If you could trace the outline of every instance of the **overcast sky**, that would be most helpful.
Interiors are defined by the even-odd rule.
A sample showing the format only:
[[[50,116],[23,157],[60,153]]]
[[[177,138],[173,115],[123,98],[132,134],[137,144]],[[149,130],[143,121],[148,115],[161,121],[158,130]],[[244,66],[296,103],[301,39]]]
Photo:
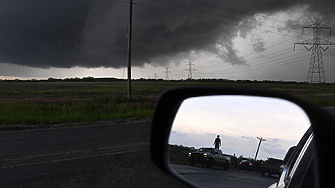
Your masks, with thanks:
[[[325,19],[324,24],[335,29],[334,10],[335,2],[324,0],[317,1],[313,0],[253,1],[246,0],[236,1],[225,1],[213,0],[209,1],[191,0],[134,0],[133,12],[132,73],[132,78],[143,78],[154,77],[155,73],[160,78],[165,78],[166,67],[171,71],[168,75],[170,79],[183,79],[188,78],[187,63],[193,63],[192,68],[197,69],[192,78],[217,78],[263,80],[306,81],[311,52],[306,50],[303,45],[297,45],[293,52],[294,43],[308,40],[313,38],[312,29],[305,29],[303,36],[301,32],[303,26],[307,26],[312,23],[308,18],[316,18]],[[19,78],[24,79],[36,78],[40,79],[52,77],[58,78],[91,76],[96,77],[109,77],[126,78],[126,46],[129,4],[129,0],[74,0],[40,1],[5,0],[0,2],[0,78],[5,79]],[[331,46],[323,55],[327,83],[335,81],[335,67],[334,58],[335,46]],[[325,40],[335,41],[335,37],[329,34],[329,30],[325,30],[321,35]]]

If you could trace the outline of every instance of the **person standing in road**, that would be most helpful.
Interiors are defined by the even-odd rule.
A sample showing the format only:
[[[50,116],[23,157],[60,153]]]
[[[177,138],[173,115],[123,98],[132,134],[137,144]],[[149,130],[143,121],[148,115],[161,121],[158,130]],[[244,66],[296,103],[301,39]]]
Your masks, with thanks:
[[[219,149],[219,148],[221,145],[221,140],[219,135],[217,135],[217,138],[215,140],[213,145],[215,145],[215,149]]]

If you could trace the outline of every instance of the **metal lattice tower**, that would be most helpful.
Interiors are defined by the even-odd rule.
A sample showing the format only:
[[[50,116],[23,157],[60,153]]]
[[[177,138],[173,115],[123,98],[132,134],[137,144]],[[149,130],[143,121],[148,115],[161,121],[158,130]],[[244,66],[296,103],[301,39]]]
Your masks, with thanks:
[[[324,30],[329,30],[331,35],[331,28],[321,23],[325,20],[323,18],[322,20],[316,19],[310,19],[312,23],[313,24],[303,27],[302,32],[302,34],[305,28],[313,29],[313,39],[309,39],[305,41],[294,43],[294,51],[295,49],[295,45],[298,44],[304,45],[304,46],[308,51],[312,50],[308,72],[307,77],[307,82],[310,83],[325,83],[325,77],[324,68],[323,64],[322,51],[326,51],[329,47],[324,48],[320,45],[335,45],[335,43],[321,38],[321,31]],[[306,45],[312,45],[309,49]]]
[[[193,64],[190,62],[185,65],[186,67],[188,64],[188,68],[182,70],[182,72],[188,72],[188,80],[191,80],[192,79],[192,75],[193,73],[198,71],[199,70],[195,69],[194,70],[195,64]]]
[[[169,75],[167,75],[173,72],[169,71],[169,68],[167,67],[164,68],[166,69],[162,72],[165,73],[165,80],[169,80]]]
[[[156,73],[154,73],[153,78],[156,79],[158,78],[158,74]]]

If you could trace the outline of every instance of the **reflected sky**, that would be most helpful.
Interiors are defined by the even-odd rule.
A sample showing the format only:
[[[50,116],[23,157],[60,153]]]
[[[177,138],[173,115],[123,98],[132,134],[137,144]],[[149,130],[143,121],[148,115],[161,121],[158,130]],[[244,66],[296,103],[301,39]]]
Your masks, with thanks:
[[[225,154],[254,158],[259,141],[256,137],[267,139],[262,144],[257,159],[268,159],[266,157],[283,158],[287,150],[298,142],[310,125],[309,119],[303,110],[299,107],[291,102],[280,99],[264,97],[246,96],[226,96],[215,96],[197,97],[188,99],[183,102],[175,118],[169,140],[170,144],[174,144],[197,148],[202,147],[213,147],[214,139],[220,134],[222,144],[221,148]]]

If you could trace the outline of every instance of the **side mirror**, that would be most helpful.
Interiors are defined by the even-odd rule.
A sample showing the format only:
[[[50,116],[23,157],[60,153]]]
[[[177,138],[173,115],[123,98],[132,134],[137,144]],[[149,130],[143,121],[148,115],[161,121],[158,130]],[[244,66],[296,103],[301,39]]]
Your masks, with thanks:
[[[206,178],[198,174],[206,174],[220,173],[215,179],[209,179],[214,187],[216,182],[219,186],[234,186],[234,184],[229,184],[228,180],[219,181],[220,177],[228,176],[239,168],[245,168],[241,162],[245,156],[252,161],[253,165],[247,164],[247,169],[256,171],[261,162],[257,160],[273,157],[283,159],[287,150],[291,145],[295,145],[310,126],[314,133],[317,159],[317,168],[313,168],[319,176],[318,182],[322,188],[332,181],[330,166],[335,166],[324,161],[333,161],[328,153],[334,148],[331,137],[335,130],[333,125],[335,121],[329,113],[315,105],[292,96],[277,92],[249,89],[213,87],[193,87],[176,88],[168,90],[161,94],[157,102],[152,123],[151,142],[151,156],[155,165],[167,175],[181,183],[191,187],[204,186],[199,179]],[[209,153],[189,152],[201,147],[204,151],[213,148],[214,137],[220,133],[222,144],[221,149],[223,153],[222,157],[216,161]],[[259,146],[262,141],[261,150],[259,151]],[[206,166],[212,169],[200,168]],[[220,168],[229,170],[223,172]]]

